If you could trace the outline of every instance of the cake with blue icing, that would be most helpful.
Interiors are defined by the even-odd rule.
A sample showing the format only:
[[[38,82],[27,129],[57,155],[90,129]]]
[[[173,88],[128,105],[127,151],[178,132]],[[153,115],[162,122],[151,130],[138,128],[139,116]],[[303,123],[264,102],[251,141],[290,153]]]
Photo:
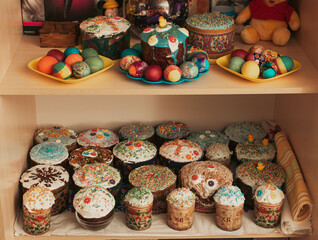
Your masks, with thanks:
[[[232,51],[234,46],[235,24],[233,19],[227,15],[216,12],[211,13],[207,13],[194,15],[186,19],[186,27],[189,31],[189,40],[190,44],[199,49],[201,49],[207,52],[210,58],[217,58],[224,55],[228,54]]]
[[[167,22],[163,17],[160,17],[159,24],[154,26],[150,27],[144,29],[140,36],[141,40],[143,60],[147,62],[150,66],[151,65],[155,64],[160,66],[163,70],[169,65],[179,65],[186,61],[186,48],[189,34],[187,29],[179,27],[179,26],[172,23]]]
[[[205,151],[206,151],[208,147],[212,144],[216,143],[220,143],[228,145],[229,144],[229,140],[227,136],[226,135],[215,130],[203,130],[197,132],[191,133],[188,139],[200,145],[201,148]]]

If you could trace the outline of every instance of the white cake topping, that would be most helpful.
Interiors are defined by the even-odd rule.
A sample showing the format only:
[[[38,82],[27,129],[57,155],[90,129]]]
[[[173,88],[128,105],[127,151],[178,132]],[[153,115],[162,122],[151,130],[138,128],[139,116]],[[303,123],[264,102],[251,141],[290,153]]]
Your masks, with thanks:
[[[255,192],[255,197],[257,202],[267,203],[274,204],[279,203],[284,199],[284,195],[283,191],[279,189],[276,185],[272,184],[265,184],[267,185],[262,185],[257,188]]]

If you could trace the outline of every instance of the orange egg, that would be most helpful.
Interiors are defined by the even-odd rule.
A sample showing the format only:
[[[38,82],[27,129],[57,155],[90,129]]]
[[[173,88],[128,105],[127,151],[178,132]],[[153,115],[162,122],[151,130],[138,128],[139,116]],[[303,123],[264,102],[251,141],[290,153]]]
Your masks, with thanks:
[[[45,57],[41,58],[37,65],[39,71],[46,74],[53,74],[53,69],[54,65],[58,62],[57,59],[51,56],[43,56]]]
[[[83,61],[83,59],[81,55],[77,54],[73,53],[75,54],[70,54],[70,55],[66,57],[65,62],[67,64],[71,66],[76,62],[81,61]]]

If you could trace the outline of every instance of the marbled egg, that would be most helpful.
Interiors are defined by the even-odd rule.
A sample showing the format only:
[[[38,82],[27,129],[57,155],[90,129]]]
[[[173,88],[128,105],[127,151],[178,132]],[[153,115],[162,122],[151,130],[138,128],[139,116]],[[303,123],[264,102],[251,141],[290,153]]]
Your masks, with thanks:
[[[198,76],[199,70],[197,66],[197,65],[192,62],[186,62],[180,65],[180,69],[182,72],[182,77],[185,78],[189,79],[194,78]]]
[[[202,58],[193,57],[191,61],[192,62],[196,64],[198,68],[200,73],[203,72],[207,71],[208,70],[210,65],[208,59],[201,57]]]
[[[59,62],[55,64],[53,68],[53,76],[54,76],[58,78],[65,79],[69,78],[72,74],[72,70],[69,64],[63,62]]]
[[[120,60],[120,65],[121,69],[122,69],[126,71],[128,71],[129,66],[134,62],[136,61],[140,61],[142,60],[138,57],[133,55],[128,55],[124,57]]]
[[[271,78],[275,76],[277,72],[278,69],[276,64],[270,61],[265,61],[260,67],[260,69],[261,73],[264,78]]]
[[[173,65],[169,65],[164,71],[164,76],[165,80],[172,82],[177,82],[181,79],[182,73],[182,72],[178,66]]]
[[[88,64],[82,61],[81,61],[74,63],[72,66],[73,73],[74,77],[80,79],[78,78],[82,78],[88,76],[91,72],[90,68]]]
[[[141,55],[138,50],[137,50],[133,48],[126,48],[128,49],[124,49],[121,53],[120,57],[122,58],[128,55],[133,55],[139,58],[141,58]]]
[[[142,61],[137,61],[133,62],[129,67],[128,70],[129,74],[133,77],[138,78],[142,77],[144,74],[145,69],[149,66],[148,65],[146,62]]]

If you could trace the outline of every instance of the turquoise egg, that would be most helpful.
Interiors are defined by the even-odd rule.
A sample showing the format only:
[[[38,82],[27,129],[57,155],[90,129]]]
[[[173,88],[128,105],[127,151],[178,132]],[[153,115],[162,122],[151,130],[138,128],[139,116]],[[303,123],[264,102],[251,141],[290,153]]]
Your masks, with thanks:
[[[294,66],[294,62],[293,59],[287,56],[282,56],[280,57],[284,64],[288,73],[290,71],[292,70]]]
[[[270,61],[266,61],[262,63],[260,67],[260,71],[263,77],[266,78],[271,78],[275,76],[277,72],[278,69],[276,64]]]
[[[135,44],[134,44],[132,48],[136,50],[140,53],[141,56],[142,54],[142,48],[141,43],[137,43]]]
[[[121,53],[121,58],[126,57],[124,56],[131,55],[136,56],[140,58],[141,58],[141,55],[136,49],[130,48],[126,49],[124,49]]]
[[[80,79],[78,78],[82,78],[88,76],[91,72],[89,65],[87,63],[80,61],[75,63],[72,66],[73,73],[74,77]]]
[[[65,58],[70,55],[73,54],[80,54],[80,52],[78,48],[74,47],[70,47],[66,48],[64,52]]]
[[[206,58],[200,57],[202,58],[193,57],[191,61],[192,62],[196,64],[198,68],[200,73],[203,72],[207,71],[209,69],[209,65],[210,65],[208,60]]]
[[[271,78],[275,76],[276,75],[276,71],[274,69],[270,68],[271,69],[265,69],[267,70],[263,71],[263,77],[266,78]]]

